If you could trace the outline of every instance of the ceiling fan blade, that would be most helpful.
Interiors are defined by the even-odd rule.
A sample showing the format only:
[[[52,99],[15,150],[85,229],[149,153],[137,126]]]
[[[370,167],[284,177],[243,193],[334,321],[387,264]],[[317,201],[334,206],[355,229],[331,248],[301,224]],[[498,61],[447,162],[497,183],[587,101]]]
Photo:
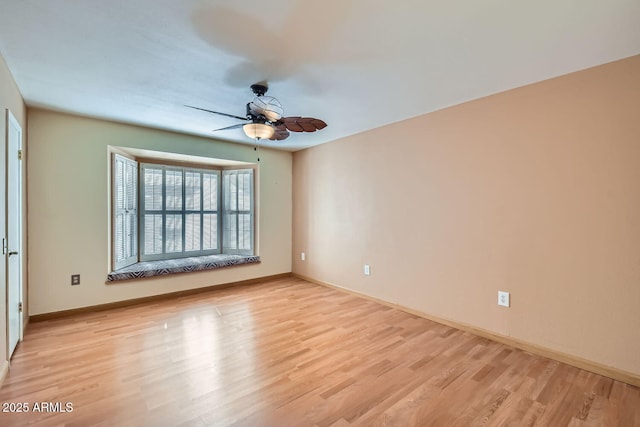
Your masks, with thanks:
[[[319,119],[308,117],[293,116],[291,117],[284,117],[280,119],[278,124],[284,125],[289,131],[296,132],[315,132],[316,130],[320,130],[326,127],[327,125],[325,122]]]
[[[238,119],[243,120],[247,120],[247,118],[230,114],[214,111],[198,107],[187,105],[183,105],[186,107],[195,109],[207,112],[224,116]]]
[[[284,126],[280,126],[275,128],[275,130],[274,135],[270,138],[268,139],[278,141],[283,140],[289,137],[290,133]]]
[[[222,128],[216,129],[215,129],[211,132],[214,132],[226,130],[238,128],[240,128],[244,126],[244,124],[235,124],[237,125],[233,125]]]

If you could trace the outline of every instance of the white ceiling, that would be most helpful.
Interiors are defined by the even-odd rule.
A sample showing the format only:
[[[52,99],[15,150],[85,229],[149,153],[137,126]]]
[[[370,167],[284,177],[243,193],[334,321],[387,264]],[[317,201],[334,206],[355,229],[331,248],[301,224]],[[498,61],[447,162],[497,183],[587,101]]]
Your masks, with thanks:
[[[328,127],[316,133],[293,133],[287,140],[268,144],[290,150],[297,150],[491,94],[640,53],[640,0],[407,0],[241,1],[193,0],[0,0],[0,49],[28,105],[250,144],[241,129],[212,133],[213,129],[236,124],[238,120],[185,108],[185,104],[244,116],[246,103],[253,98],[248,85],[265,79],[270,85],[269,95],[277,97],[288,115],[313,116],[327,121]]]

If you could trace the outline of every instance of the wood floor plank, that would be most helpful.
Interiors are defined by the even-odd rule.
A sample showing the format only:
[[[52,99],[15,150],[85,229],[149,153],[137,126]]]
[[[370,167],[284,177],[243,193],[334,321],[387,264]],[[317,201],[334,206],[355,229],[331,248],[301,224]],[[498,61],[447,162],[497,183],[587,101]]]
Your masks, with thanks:
[[[259,426],[551,426],[640,426],[640,389],[495,342],[336,290],[294,278],[280,278],[253,285],[212,291],[31,324],[18,348],[0,393],[0,403],[27,404],[29,413],[0,412],[0,425],[5,426]],[[68,402],[74,411],[61,411]],[[53,409],[41,411],[43,401]]]

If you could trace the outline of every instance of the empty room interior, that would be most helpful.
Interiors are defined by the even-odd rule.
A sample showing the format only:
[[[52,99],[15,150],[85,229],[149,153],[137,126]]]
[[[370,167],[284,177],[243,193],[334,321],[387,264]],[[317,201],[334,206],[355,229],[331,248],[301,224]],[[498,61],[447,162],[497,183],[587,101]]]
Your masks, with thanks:
[[[640,426],[640,4],[637,0],[434,2],[325,1],[227,2],[213,0],[110,2],[0,0],[0,232],[3,260],[0,264],[0,425],[233,426]]]

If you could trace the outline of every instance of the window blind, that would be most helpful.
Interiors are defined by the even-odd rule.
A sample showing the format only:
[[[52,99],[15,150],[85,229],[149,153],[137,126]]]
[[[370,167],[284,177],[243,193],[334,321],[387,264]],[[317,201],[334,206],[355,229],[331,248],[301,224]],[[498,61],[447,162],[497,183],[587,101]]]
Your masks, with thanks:
[[[125,267],[136,262],[138,258],[137,237],[137,218],[138,214],[137,207],[137,191],[138,163],[120,155],[114,155],[114,162],[115,164],[113,182],[113,193],[114,201],[113,205],[114,231],[114,243],[113,248],[114,264],[116,269]]]
[[[223,212],[223,252],[233,254],[253,254],[254,237],[253,232],[254,211],[253,202],[253,170],[249,169],[243,170],[225,170],[222,172]]]
[[[143,249],[140,260],[156,260],[221,253],[218,238],[219,222],[218,207],[220,171],[151,164],[141,164],[143,184],[141,188],[143,202],[141,209],[143,213],[141,217]]]

